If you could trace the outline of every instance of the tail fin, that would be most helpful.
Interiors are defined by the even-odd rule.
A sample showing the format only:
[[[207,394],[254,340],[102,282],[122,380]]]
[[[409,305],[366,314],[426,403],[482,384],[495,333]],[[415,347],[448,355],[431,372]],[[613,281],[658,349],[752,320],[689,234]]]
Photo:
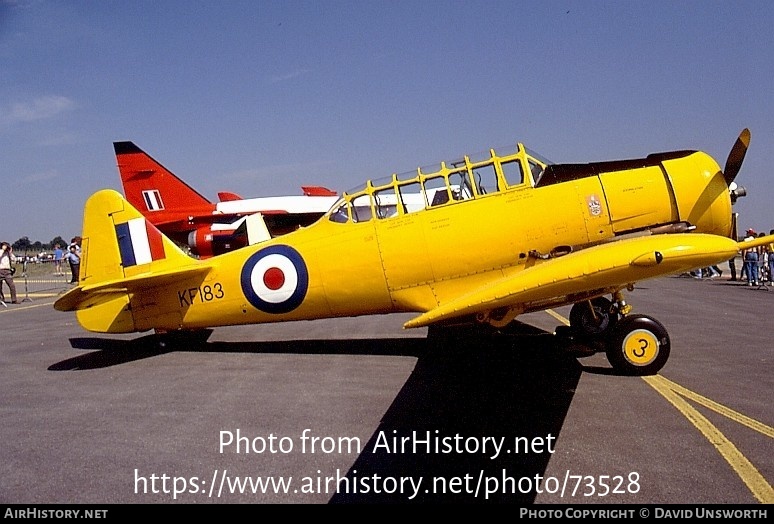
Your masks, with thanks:
[[[113,142],[118,168],[126,198],[132,206],[144,212],[156,225],[164,215],[186,209],[198,208],[203,206],[214,207],[213,203],[203,196],[142,150],[132,142]]]
[[[134,294],[153,297],[153,288],[167,285],[196,276],[204,277],[210,268],[187,255],[157,229],[115,190],[101,190],[87,200],[84,210],[80,280],[79,285],[55,301],[54,308],[61,311],[78,311],[78,320],[85,329],[101,332],[130,332],[148,329],[137,315],[143,304],[136,304],[134,313],[130,303]],[[173,326],[178,322],[177,318],[169,318]],[[176,311],[169,314],[180,316]]]

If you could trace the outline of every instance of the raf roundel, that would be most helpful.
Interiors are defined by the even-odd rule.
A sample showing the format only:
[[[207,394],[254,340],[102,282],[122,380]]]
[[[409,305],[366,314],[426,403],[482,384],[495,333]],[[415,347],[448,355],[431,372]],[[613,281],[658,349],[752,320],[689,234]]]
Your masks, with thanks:
[[[262,311],[275,314],[287,313],[295,309],[303,302],[308,288],[308,273],[304,260],[298,252],[289,246],[281,245],[275,245],[262,250],[249,257],[242,269],[241,276],[241,285],[244,295],[253,306]]]

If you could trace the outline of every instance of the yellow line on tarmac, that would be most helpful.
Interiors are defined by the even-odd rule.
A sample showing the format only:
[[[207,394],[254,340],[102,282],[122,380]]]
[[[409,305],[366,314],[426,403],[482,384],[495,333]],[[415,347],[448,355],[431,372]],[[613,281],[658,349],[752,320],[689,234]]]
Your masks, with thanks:
[[[762,503],[769,504],[774,503],[774,491],[768,482],[745,456],[705,417],[694,408],[674,390],[671,387],[671,382],[658,375],[642,378],[682,413],[712,444],[736,472],[754,495]]]
[[[70,282],[66,280],[48,279],[27,279],[26,282],[23,278],[14,280],[20,284],[34,284],[49,283],[56,284],[65,285]]]
[[[671,390],[700,404],[730,419],[773,439],[774,437],[774,428],[735,411],[727,407],[715,402],[669,380],[662,376],[659,376],[660,380],[666,384]]]
[[[642,379],[652,387],[676,408],[703,434],[735,471],[760,503],[774,504],[774,489],[753,465],[722,432],[697,410],[690,405],[681,395],[703,406],[768,437],[774,438],[774,428],[744,415],[724,406],[669,380],[660,375],[642,377]],[[569,326],[569,321],[552,310],[545,310],[549,314]]]
[[[569,320],[565,318],[565,317],[551,309],[547,309],[546,312],[547,313],[564,324],[568,326],[570,325],[570,324]]]
[[[29,302],[31,303],[23,302],[17,305],[13,304],[8,304],[7,308],[0,307],[0,313],[8,313],[16,311],[21,311],[35,308],[45,306],[52,306],[54,302],[35,303]]]

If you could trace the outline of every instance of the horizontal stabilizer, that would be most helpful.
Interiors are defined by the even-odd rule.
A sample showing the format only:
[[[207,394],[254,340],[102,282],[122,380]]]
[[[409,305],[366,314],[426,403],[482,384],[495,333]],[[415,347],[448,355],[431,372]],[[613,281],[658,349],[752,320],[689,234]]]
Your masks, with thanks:
[[[132,277],[104,281],[89,285],[80,286],[70,290],[59,298],[54,304],[54,308],[60,311],[71,311],[78,310],[87,300],[91,299],[96,295],[107,295],[111,293],[131,293],[137,290],[147,290],[153,287],[164,286],[182,281],[192,276],[207,274],[209,267],[201,266],[136,275]]]

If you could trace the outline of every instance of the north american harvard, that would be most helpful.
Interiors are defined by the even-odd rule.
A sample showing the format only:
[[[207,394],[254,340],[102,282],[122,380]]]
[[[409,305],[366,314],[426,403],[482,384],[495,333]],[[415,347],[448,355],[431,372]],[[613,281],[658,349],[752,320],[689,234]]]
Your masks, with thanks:
[[[291,233],[200,261],[185,254],[115,190],[102,190],[89,197],[84,210],[83,241],[84,254],[79,285],[55,301],[55,309],[74,312],[83,329],[108,333],[154,332],[170,337],[221,326],[393,313],[416,313],[404,328],[430,327],[430,335],[441,334],[448,325],[468,325],[502,331],[521,314],[571,304],[569,335],[606,354],[613,368],[624,374],[655,374],[665,365],[671,350],[670,336],[658,319],[635,313],[623,294],[639,282],[730,260],[742,246],[770,244],[774,237],[762,237],[746,243],[736,241],[731,204],[741,194],[734,183],[749,145],[750,133],[745,129],[733,145],[723,170],[711,156],[701,151],[680,150],[651,154],[643,158],[579,164],[553,164],[520,144],[505,150],[490,149],[486,154],[370,181],[344,194],[318,221]]]

